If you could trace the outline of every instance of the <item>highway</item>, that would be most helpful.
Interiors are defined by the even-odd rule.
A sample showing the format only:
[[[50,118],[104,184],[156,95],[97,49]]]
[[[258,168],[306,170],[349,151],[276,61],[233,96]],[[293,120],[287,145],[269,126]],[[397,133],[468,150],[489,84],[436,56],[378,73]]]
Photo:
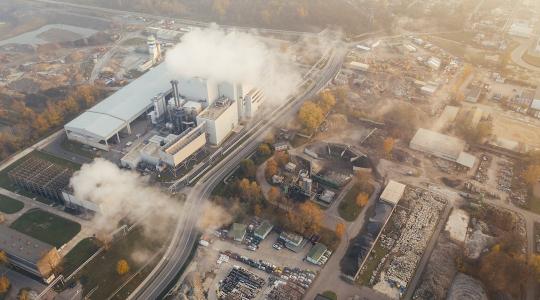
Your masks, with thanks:
[[[183,24],[190,26],[201,27],[207,27],[213,23],[191,20],[191,19],[167,17],[153,14],[137,12],[93,6],[60,1],[52,0],[32,0],[35,2],[46,4],[55,5],[63,7],[70,7],[85,10],[91,10],[104,13],[113,14],[130,15],[150,19],[174,20],[176,23]],[[318,33],[315,33],[283,30],[273,29],[260,28],[256,29],[259,33],[288,35],[292,36],[315,35]],[[251,31],[255,28],[248,27],[224,25],[220,24],[220,27],[233,30]]]
[[[294,100],[285,104],[271,113],[267,114],[270,118],[261,126],[252,131],[247,131],[245,136],[238,140],[242,142],[238,145],[233,144],[223,152],[228,154],[208,170],[190,190],[180,218],[170,243],[163,257],[154,269],[128,299],[157,299],[167,288],[176,277],[185,263],[197,237],[196,223],[201,213],[202,204],[209,196],[216,185],[239,164],[241,160],[248,156],[255,150],[263,136],[273,125],[282,123],[293,115],[305,100],[315,95],[331,81],[340,69],[346,52],[345,48],[334,50],[324,68],[317,74],[318,78],[314,84]]]

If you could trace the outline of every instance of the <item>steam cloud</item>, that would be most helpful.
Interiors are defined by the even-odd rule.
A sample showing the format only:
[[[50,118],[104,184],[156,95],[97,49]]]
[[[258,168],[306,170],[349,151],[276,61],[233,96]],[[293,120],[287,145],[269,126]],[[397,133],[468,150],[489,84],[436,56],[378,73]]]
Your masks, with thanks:
[[[173,220],[180,217],[182,213],[194,213],[183,211],[183,207],[179,202],[157,188],[149,185],[147,181],[136,172],[119,169],[115,164],[97,157],[92,163],[83,165],[80,171],[76,172],[72,178],[70,183],[74,191],[74,196],[78,199],[92,202],[100,206],[100,212],[96,214],[92,221],[98,237],[106,241],[111,233],[118,228],[121,221],[126,220],[132,223],[139,223],[148,238],[161,238],[167,235]],[[220,206],[204,202],[202,206],[202,213],[197,225],[199,230],[216,229],[232,220],[231,215]],[[144,257],[144,253],[135,253],[133,259]]]
[[[300,72],[294,67],[290,57],[285,54],[270,48],[255,35],[236,31],[227,32],[216,25],[203,29],[195,29],[184,35],[177,46],[167,53],[166,62],[169,68],[182,77],[188,78],[193,77],[199,77],[220,82],[240,83],[261,89],[269,102],[279,103],[295,92],[297,86],[301,81]]]
[[[115,164],[99,158],[90,164],[86,164],[71,178],[71,185],[74,191],[74,195],[77,199],[90,201],[100,206],[100,212],[93,218],[93,224],[99,235],[105,236],[113,232],[118,226],[121,220],[126,219],[131,223],[140,222],[148,236],[162,237],[171,219],[180,216],[182,205],[157,188],[149,186],[148,182],[136,172],[121,170]]]

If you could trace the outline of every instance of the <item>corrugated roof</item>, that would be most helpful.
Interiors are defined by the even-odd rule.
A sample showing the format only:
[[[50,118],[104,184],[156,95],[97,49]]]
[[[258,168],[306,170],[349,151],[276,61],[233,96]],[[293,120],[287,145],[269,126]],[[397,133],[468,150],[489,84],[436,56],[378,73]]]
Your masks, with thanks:
[[[534,100],[531,104],[531,108],[535,110],[540,110],[540,99],[536,99],[538,100]],[[539,96],[540,98],[540,95]]]
[[[421,150],[430,152],[434,155],[438,155],[436,154],[439,153],[443,154],[445,159],[449,159],[450,157],[456,161],[459,155],[463,150],[465,146],[465,142],[460,139],[433,131],[425,129],[420,128],[410,142],[411,148],[419,147],[423,149]]]
[[[132,82],[97,104],[67,124],[66,127],[72,130],[77,130],[86,131],[97,136],[107,138],[117,132],[120,125],[132,121],[148,108],[152,105],[152,98],[160,93],[170,90],[170,80],[175,78],[174,73],[168,68],[166,64],[160,64]]]
[[[397,204],[403,195],[404,192],[406,187],[405,185],[400,183],[393,180],[390,180],[380,197],[381,200],[392,203],[393,204]]]

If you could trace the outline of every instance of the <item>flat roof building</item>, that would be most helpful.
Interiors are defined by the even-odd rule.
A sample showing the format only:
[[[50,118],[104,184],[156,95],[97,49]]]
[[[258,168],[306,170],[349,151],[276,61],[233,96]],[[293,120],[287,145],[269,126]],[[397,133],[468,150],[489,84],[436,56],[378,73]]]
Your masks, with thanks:
[[[61,260],[57,250],[54,246],[45,243],[3,225],[0,225],[0,249],[6,253],[10,264],[44,280],[45,282],[49,282],[54,278],[53,271],[59,264]]]
[[[404,193],[406,187],[407,186],[403,184],[395,181],[394,180],[390,180],[386,186],[383,192],[380,197],[380,199],[391,204],[396,205],[402,197]]]
[[[306,260],[311,263],[317,265],[321,265],[322,263],[322,259],[327,250],[327,248],[324,244],[320,243],[316,243],[310,250],[306,256]]]
[[[465,147],[465,143],[463,140],[426,129],[419,128],[409,145],[411,149],[423,152],[440,158],[454,162],[467,167],[471,168],[471,159],[473,166],[476,159],[474,156],[464,152]]]
[[[218,145],[222,143],[239,123],[238,107],[235,102],[227,98],[223,97],[216,101],[197,116],[197,126],[206,123],[206,131],[208,135],[208,140],[211,145]]]
[[[243,241],[246,234],[246,232],[247,226],[243,224],[238,223],[234,223],[228,233],[228,237],[234,240],[234,241],[241,242]]]
[[[261,239],[265,239],[272,230],[273,229],[273,225],[269,222],[265,220],[255,229],[254,234],[257,237]]]

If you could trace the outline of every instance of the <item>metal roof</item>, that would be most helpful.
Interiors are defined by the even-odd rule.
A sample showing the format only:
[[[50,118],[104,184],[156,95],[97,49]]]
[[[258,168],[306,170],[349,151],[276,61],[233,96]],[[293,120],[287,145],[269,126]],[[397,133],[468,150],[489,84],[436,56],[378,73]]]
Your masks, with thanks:
[[[472,169],[476,161],[476,157],[466,152],[461,152],[456,162],[457,163],[461,165]]]
[[[307,255],[307,257],[308,257],[315,261],[319,261],[324,254],[327,250],[327,248],[324,244],[320,243],[316,243],[310,250]]]
[[[4,251],[9,255],[28,261],[34,264],[38,262],[42,257],[54,248],[53,246],[38,240],[6,226],[0,224],[0,249]]]
[[[421,128],[420,127],[410,143],[410,147],[416,150],[426,151],[436,156],[456,161],[465,146],[464,141],[458,138],[446,135],[433,131]]]
[[[383,192],[380,197],[381,200],[394,204],[397,204],[403,195],[406,186],[405,185],[395,181],[391,180],[390,180],[386,186]]]
[[[166,64],[162,63],[141,76],[88,110],[67,124],[65,128],[74,131],[84,131],[101,138],[109,138],[126,125],[131,122],[147,110],[152,104],[152,98],[160,93],[170,90],[170,80],[175,79],[174,72],[169,69]]]

